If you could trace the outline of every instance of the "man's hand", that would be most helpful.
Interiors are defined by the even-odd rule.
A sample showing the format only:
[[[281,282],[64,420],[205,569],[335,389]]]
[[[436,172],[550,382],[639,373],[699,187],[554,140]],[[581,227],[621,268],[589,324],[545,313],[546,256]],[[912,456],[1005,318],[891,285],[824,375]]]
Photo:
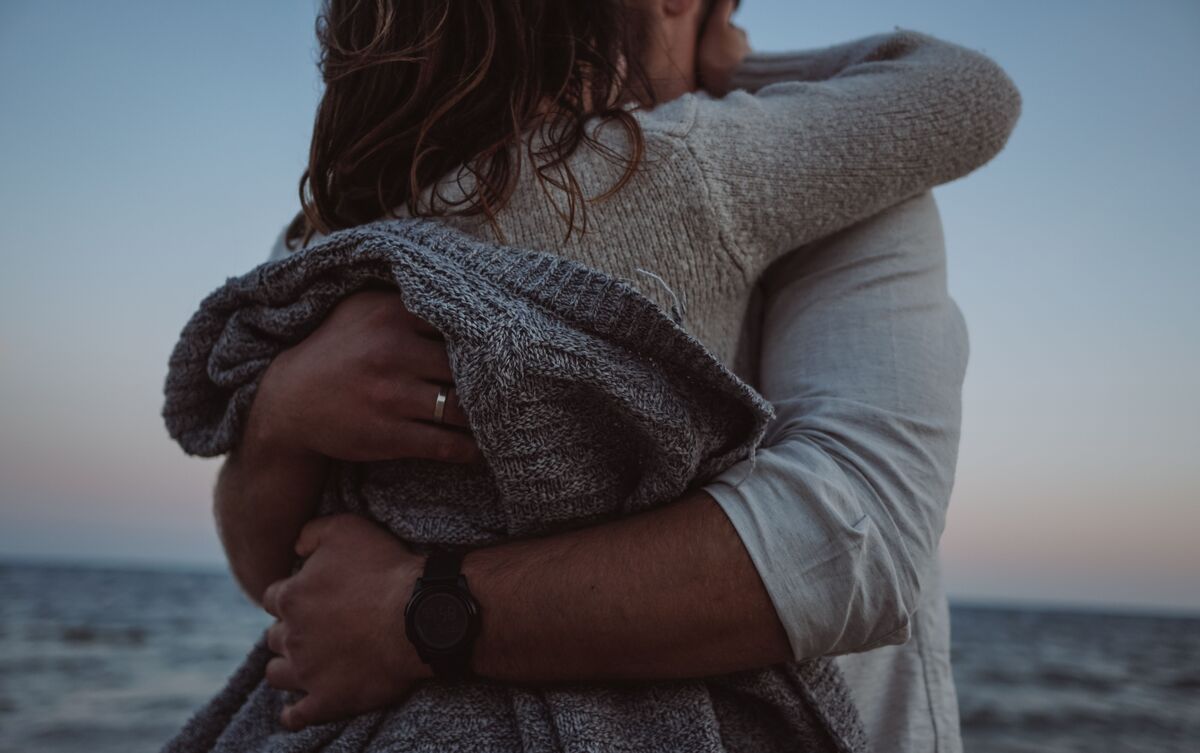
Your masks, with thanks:
[[[252,406],[248,430],[257,439],[291,454],[306,453],[355,462],[418,458],[467,463],[482,459],[472,435],[453,427],[468,428],[467,420],[458,400],[442,334],[406,309],[399,293],[392,291],[364,291],[347,297],[336,306],[315,331],[299,343],[278,355],[268,367]],[[440,385],[450,386],[444,416],[446,426],[431,423]]]
[[[742,63],[750,51],[747,33],[742,29],[732,24],[731,18],[737,4],[736,0],[716,0],[702,30],[696,54],[697,78],[699,85],[714,96],[721,97],[728,93],[733,73]]]
[[[437,330],[407,310],[398,291],[365,291],[344,298],[311,335],[277,356],[267,368],[251,406],[241,445],[225,459],[214,494],[214,515],[233,574],[251,599],[258,603],[266,586],[292,572],[292,548],[301,527],[316,511],[330,458],[359,461],[423,458],[462,463],[477,462],[483,458],[473,437],[464,430],[468,423],[453,389],[446,344]],[[431,422],[438,391],[442,384],[450,387],[442,426]]]
[[[268,647],[277,654],[266,666],[266,679],[273,687],[305,692],[306,696],[284,708],[279,721],[288,729],[295,730],[393,705],[407,696],[416,682],[432,675],[405,637],[403,611],[424,562],[388,531],[358,515],[342,514],[314,519],[303,528],[296,543],[296,554],[306,558],[299,572],[267,587],[262,606],[277,619],[268,632]]]

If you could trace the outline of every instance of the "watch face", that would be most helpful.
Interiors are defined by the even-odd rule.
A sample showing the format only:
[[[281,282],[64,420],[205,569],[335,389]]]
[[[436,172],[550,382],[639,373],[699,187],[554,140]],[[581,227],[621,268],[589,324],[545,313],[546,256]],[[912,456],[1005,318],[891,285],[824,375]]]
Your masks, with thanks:
[[[435,650],[451,649],[465,638],[470,626],[470,617],[466,604],[458,597],[448,592],[434,592],[423,598],[417,606],[414,618],[414,625],[423,643]]]

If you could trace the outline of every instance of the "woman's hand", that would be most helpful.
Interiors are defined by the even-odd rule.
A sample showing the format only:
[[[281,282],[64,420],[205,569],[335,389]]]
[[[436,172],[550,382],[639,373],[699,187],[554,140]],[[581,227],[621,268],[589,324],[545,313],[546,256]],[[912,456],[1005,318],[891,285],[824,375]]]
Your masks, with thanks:
[[[275,358],[265,373],[252,406],[247,429],[258,440],[295,454],[317,455],[357,462],[410,458],[422,458],[461,463],[478,462],[482,456],[471,434],[457,429],[469,425],[457,398],[442,334],[405,308],[400,293],[389,291],[364,291],[347,297],[336,306],[313,333]],[[449,386],[443,426],[432,422],[437,396],[441,385]]]
[[[716,0],[702,29],[697,51],[697,79],[701,87],[715,96],[723,96],[728,93],[733,73],[742,63],[750,51],[747,33],[742,29],[732,24],[731,18],[737,4],[734,0]]]
[[[296,554],[306,558],[298,573],[269,585],[264,594],[263,607],[278,619],[267,632],[268,647],[277,655],[266,664],[266,679],[273,687],[301,692],[306,695],[284,707],[279,722],[289,730],[340,719],[400,703],[420,680],[433,676],[429,667],[422,662],[405,636],[403,610],[423,567],[423,558],[409,550],[401,540],[368,519],[350,513],[317,518],[305,526],[295,544]]]

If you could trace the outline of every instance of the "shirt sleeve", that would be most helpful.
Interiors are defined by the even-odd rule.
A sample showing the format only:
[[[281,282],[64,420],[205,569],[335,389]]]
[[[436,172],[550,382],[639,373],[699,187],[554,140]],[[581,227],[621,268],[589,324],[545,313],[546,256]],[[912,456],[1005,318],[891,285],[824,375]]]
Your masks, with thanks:
[[[944,242],[936,204],[927,192],[782,260],[765,277],[759,390],[778,410],[755,460],[735,464],[704,486],[727,514],[751,556],[788,635],[796,659],[855,652],[907,640],[924,573],[936,566],[936,551],[954,478],[961,419],[961,391],[968,355],[967,331],[960,311],[947,292]]]
[[[896,31],[813,51],[751,56],[733,78],[738,88],[718,100],[702,93],[695,95],[695,119],[683,138],[698,165],[712,208],[722,227],[722,242],[752,280],[781,255],[849,226],[903,200],[963,176],[985,164],[1004,147],[1020,114],[1021,96],[1012,81],[996,63],[981,53],[915,31]]]

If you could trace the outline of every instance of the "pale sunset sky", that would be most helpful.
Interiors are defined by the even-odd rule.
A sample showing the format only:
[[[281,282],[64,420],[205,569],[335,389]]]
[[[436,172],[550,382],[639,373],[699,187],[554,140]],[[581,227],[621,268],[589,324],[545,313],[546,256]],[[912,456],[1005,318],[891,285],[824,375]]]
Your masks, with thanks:
[[[1188,0],[1059,2],[931,0],[812,3],[795,0],[745,0],[736,18],[761,51],[817,47],[904,26],[984,51],[1005,67],[1023,93],[1025,113],[1005,151],[979,172],[936,190],[947,237],[951,291],[967,318],[971,344],[959,469],[942,548],[948,589],[953,598],[1200,610],[1200,294],[1200,145],[1200,3]],[[205,293],[263,261],[280,227],[293,216],[318,93],[312,1],[98,2],[0,2],[0,480],[0,557],[222,566],[209,508],[217,461],[188,458],[166,435],[160,413],[167,358],[181,328]]]

